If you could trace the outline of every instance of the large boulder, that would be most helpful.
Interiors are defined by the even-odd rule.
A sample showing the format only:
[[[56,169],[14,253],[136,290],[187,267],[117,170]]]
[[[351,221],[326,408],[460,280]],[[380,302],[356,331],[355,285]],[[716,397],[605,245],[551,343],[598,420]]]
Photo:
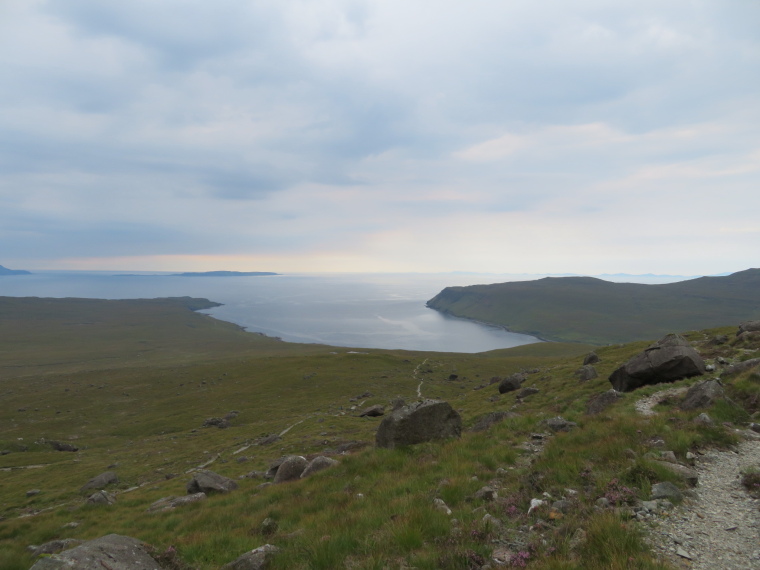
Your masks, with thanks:
[[[736,334],[737,337],[744,333],[749,332],[756,332],[760,331],[760,320],[755,320],[753,321],[747,321],[740,324],[738,330]]]
[[[279,466],[274,476],[273,483],[279,483],[299,479],[308,465],[308,461],[303,457],[294,455],[286,457]]]
[[[76,547],[57,554],[42,558],[33,565],[30,570],[102,570],[106,568],[110,570],[161,570],[160,566],[148,553],[148,547],[140,541],[130,537],[115,534],[111,534],[100,538],[86,542]]]
[[[673,382],[680,379],[704,374],[706,370],[704,362],[698,353],[691,346],[688,341],[679,335],[670,333],[631,359],[612,373],[609,379],[614,389],[621,392],[628,392],[645,385],[656,384],[666,382]]]
[[[681,410],[692,410],[702,408],[710,407],[717,401],[724,398],[724,390],[722,385],[719,380],[711,379],[696,384],[691,387],[680,404]]]
[[[215,493],[226,493],[238,488],[238,484],[233,480],[210,471],[206,470],[199,470],[188,483],[186,487],[188,495],[192,494],[203,493],[207,495]]]
[[[392,448],[454,437],[460,437],[462,428],[461,416],[446,402],[434,400],[424,400],[394,411],[383,419],[376,433],[376,446],[386,448]]]
[[[500,381],[498,387],[499,393],[505,393],[517,390],[519,389],[526,378],[526,375],[522,373],[518,373],[510,376]]]
[[[220,570],[265,570],[269,567],[271,559],[279,550],[276,546],[266,544],[242,555],[235,560],[223,566]]]
[[[107,471],[91,479],[81,487],[80,491],[82,492],[95,489],[96,490],[102,489],[109,485],[118,483],[119,481],[118,477],[114,471]]]

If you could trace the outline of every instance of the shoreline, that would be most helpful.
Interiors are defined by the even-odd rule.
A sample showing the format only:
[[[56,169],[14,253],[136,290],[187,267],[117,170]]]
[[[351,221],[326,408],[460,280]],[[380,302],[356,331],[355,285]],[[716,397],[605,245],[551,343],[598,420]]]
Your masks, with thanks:
[[[512,334],[517,334],[534,338],[539,342],[544,342],[548,343],[557,342],[567,342],[565,341],[555,341],[544,338],[536,334],[513,330],[504,325],[462,316],[456,315],[448,311],[435,308],[426,303],[425,305],[427,308],[437,312],[447,317],[461,320],[481,325],[500,329]]]

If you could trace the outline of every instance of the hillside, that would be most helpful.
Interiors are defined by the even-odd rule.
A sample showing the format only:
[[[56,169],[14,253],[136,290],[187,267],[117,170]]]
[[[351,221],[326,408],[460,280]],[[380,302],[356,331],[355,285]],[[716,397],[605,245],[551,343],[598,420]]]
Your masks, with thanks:
[[[530,281],[446,288],[427,303],[428,307],[450,315],[500,325],[512,331],[541,337],[548,340],[591,343],[600,345],[654,338],[670,332],[710,328],[760,317],[760,269],[750,269],[723,277],[704,277],[675,283],[652,285],[610,282],[590,277],[551,277]]]
[[[58,539],[90,540],[114,532],[149,542],[165,570],[212,570],[267,542],[280,548],[268,569],[476,569],[497,558],[507,567],[546,569],[669,569],[668,560],[659,560],[644,540],[648,517],[633,516],[656,481],[670,481],[686,491],[686,483],[652,459],[652,451],[672,450],[679,461],[687,462],[687,453],[735,444],[738,438],[723,421],[744,425],[760,404],[760,385],[750,371],[725,381],[731,397],[742,409],[723,403],[708,410],[716,425],[704,428],[692,421],[699,411],[684,412],[665,401],[650,418],[637,415],[635,402],[662,389],[654,385],[627,395],[600,415],[585,414],[589,399],[609,389],[608,375],[648,343],[599,348],[598,377],[582,383],[575,374],[590,347],[576,344],[542,343],[472,355],[340,348],[282,343],[190,311],[209,301],[187,299],[111,301],[2,298],[1,338],[17,328],[23,335],[16,348],[0,353],[0,569],[27,570],[36,560],[26,547]],[[463,418],[462,438],[395,449],[374,448],[374,435],[382,418],[359,417],[359,411],[400,397],[411,403],[420,396],[449,401]],[[760,347],[756,340],[733,338],[735,326],[687,335],[710,364],[750,359]],[[161,497],[186,497],[186,484],[201,465],[238,482],[238,489],[168,511],[147,512]],[[286,454],[331,456],[340,463],[307,479],[274,485],[261,477],[273,461]],[[117,500],[111,505],[85,504],[86,493],[79,490],[88,480],[109,469],[118,475],[118,483],[105,487]],[[500,394],[491,379],[524,371],[529,395]],[[558,415],[578,424],[571,431],[553,433],[544,421]],[[203,427],[207,418],[229,417],[229,428]],[[482,432],[472,428],[488,417],[501,420]],[[77,451],[55,451],[50,442],[67,443]],[[681,388],[699,381],[693,378],[667,386]],[[484,486],[498,490],[498,498],[481,493]],[[610,501],[611,508],[598,508],[600,497]],[[436,506],[434,498],[443,501],[452,514]],[[559,512],[549,507],[558,500],[565,501]],[[534,498],[547,504],[529,510]],[[145,361],[134,349],[147,347]],[[15,354],[24,342],[29,350]],[[732,338],[714,342],[723,333]]]
[[[30,275],[31,273],[25,270],[15,270],[9,269],[1,265],[0,266],[0,276],[13,275]]]

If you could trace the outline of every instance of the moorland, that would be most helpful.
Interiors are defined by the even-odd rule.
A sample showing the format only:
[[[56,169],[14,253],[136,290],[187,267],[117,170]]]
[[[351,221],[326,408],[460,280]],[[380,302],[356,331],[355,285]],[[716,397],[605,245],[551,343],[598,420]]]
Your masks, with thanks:
[[[684,463],[688,454],[711,447],[725,448],[739,441],[734,428],[745,425],[760,406],[758,373],[748,371],[723,380],[731,401],[721,400],[708,411],[715,421],[710,427],[693,423],[698,411],[681,411],[675,402],[663,402],[654,416],[644,417],[635,412],[635,401],[662,388],[654,385],[624,396],[600,414],[587,414],[588,400],[609,390],[609,373],[655,339],[597,347],[576,343],[541,343],[477,354],[433,353],[283,343],[193,311],[210,306],[210,300],[185,298],[119,301],[2,297],[0,309],[0,568],[28,570],[35,560],[26,546],[67,538],[86,540],[116,532],[151,543],[165,568],[214,569],[265,543],[280,547],[269,568],[403,568],[454,569],[483,568],[500,551],[507,566],[556,569],[669,568],[646,544],[644,526],[632,515],[634,502],[648,498],[653,484],[667,480],[684,489],[686,483],[651,457],[652,441],[658,441]],[[381,418],[360,417],[361,410],[401,398],[411,403],[421,397],[448,401],[460,414],[465,428],[460,438],[394,449],[375,448],[374,437]],[[758,341],[735,338],[737,320],[730,316],[717,329],[680,331],[710,364],[738,362],[757,356]],[[169,511],[147,512],[162,497],[184,495],[191,474],[201,466],[238,481],[239,489]],[[260,476],[279,457],[290,454],[334,457],[340,464],[303,480],[268,486]],[[82,484],[108,469],[118,474],[112,506],[87,504]],[[500,394],[493,379],[523,373],[531,395]],[[597,377],[582,382],[576,372],[592,348],[598,356]],[[558,415],[576,424],[573,430],[553,433],[545,422]],[[563,512],[530,506],[535,498],[567,501]],[[208,427],[207,418],[230,416],[228,428]],[[481,420],[496,417],[502,420],[481,431],[472,430]],[[498,490],[498,500],[477,493],[487,484]],[[56,451],[51,442],[63,442],[77,451]],[[674,386],[689,386],[700,379],[675,381]],[[599,498],[607,498],[611,508],[598,508]],[[444,502],[450,513],[436,507],[435,498]]]

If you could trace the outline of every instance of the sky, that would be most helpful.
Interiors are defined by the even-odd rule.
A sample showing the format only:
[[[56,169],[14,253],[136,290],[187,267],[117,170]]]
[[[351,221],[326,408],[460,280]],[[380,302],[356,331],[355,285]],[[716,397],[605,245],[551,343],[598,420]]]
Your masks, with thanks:
[[[0,264],[16,269],[44,269],[325,272],[650,273],[702,275],[760,267],[760,6],[756,0],[219,0],[129,0],[0,0]]]

